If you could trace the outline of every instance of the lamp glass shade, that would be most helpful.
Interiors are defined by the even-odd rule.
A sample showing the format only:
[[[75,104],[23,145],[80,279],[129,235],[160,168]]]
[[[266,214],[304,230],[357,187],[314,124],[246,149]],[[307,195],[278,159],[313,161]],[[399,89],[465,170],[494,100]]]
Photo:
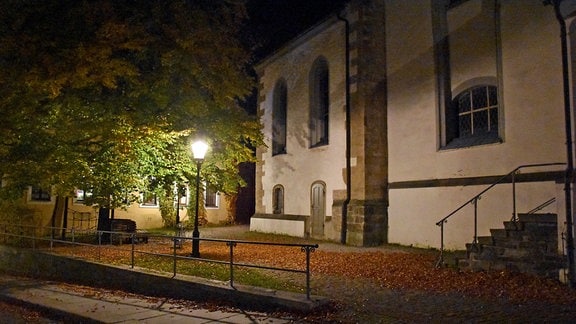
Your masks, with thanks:
[[[208,145],[205,142],[201,141],[197,141],[192,144],[192,150],[194,158],[195,159],[204,159],[206,153],[208,149]]]

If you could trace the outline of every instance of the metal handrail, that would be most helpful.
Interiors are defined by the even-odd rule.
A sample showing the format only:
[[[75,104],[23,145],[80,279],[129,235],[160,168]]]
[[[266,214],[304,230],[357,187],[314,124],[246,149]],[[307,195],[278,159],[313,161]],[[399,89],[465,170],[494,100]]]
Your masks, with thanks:
[[[552,197],[538,206],[527,212],[525,213],[529,214],[533,214],[537,212],[550,205],[556,201],[556,197]]]
[[[85,246],[98,246],[98,258],[100,258],[100,252],[102,248],[106,248],[116,250],[130,251],[130,263],[132,270],[135,266],[136,260],[136,254],[168,257],[173,259],[173,279],[177,274],[177,260],[190,260],[220,264],[229,264],[230,274],[229,285],[234,288],[234,267],[245,267],[305,274],[306,278],[306,296],[309,300],[311,296],[311,285],[310,256],[319,246],[317,244],[281,243],[237,240],[206,238],[194,238],[182,236],[160,235],[148,234],[148,237],[154,237],[173,241],[173,253],[169,254],[146,251],[136,249],[137,233],[131,233],[112,231],[96,231],[80,230],[73,228],[66,229],[59,227],[43,227],[27,225],[4,223],[0,223],[0,235],[5,239],[0,244],[6,243],[6,237],[14,237],[30,239],[32,244],[32,249],[36,249],[37,244],[36,241],[48,241],[51,250],[56,242],[57,243]],[[234,260],[234,249],[238,244],[264,245],[294,247],[300,248],[301,251],[306,253],[305,270],[278,267],[236,262]],[[187,256],[177,255],[176,252],[184,241],[192,241],[193,239],[202,241],[219,242],[226,244],[229,248],[229,260],[225,261]],[[129,250],[125,248],[103,244],[102,234],[129,236],[131,244]],[[98,244],[85,243],[76,241],[76,234],[81,232],[92,234],[96,234],[98,238]],[[57,238],[53,233],[64,229],[70,231],[71,235],[71,241]],[[23,229],[26,228],[31,229],[31,234],[24,234]],[[16,235],[7,229],[12,227],[17,231]],[[43,235],[38,233],[52,233],[47,235]]]
[[[511,220],[515,222],[518,220],[516,208],[516,181],[515,177],[519,170],[526,168],[567,165],[566,163],[560,162],[556,162],[552,163],[528,164],[519,166],[505,175],[499,178],[489,186],[461,205],[446,216],[439,220],[435,225],[440,226],[441,230],[440,255],[435,267],[439,267],[443,262],[444,240],[444,225],[449,218],[471,203],[474,205],[474,233],[473,244],[477,244],[478,232],[477,222],[478,218],[478,200],[480,200],[482,195],[497,185],[501,183],[507,178],[511,177],[512,189],[512,194],[513,214]]]

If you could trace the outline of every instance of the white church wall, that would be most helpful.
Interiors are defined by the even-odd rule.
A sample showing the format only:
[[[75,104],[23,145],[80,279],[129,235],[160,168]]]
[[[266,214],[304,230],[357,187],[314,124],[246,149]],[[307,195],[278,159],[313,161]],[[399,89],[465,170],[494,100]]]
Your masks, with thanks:
[[[478,186],[405,189],[395,189],[390,191],[390,201],[389,212],[391,216],[389,222],[389,239],[391,243],[424,247],[440,248],[441,229],[436,223],[461,206],[488,186]],[[478,236],[489,236],[491,228],[503,228],[503,222],[511,220],[513,213],[512,184],[500,184],[486,192],[477,203],[478,227]],[[562,213],[563,203],[562,196],[558,197],[558,185],[552,182],[540,182],[538,183],[523,183],[517,184],[516,209],[518,213],[525,213],[551,198],[558,198],[556,202],[538,212],[543,213]],[[469,204],[450,217],[444,225],[444,243],[446,249],[464,249],[466,243],[472,243],[474,236],[474,204]],[[558,218],[559,228],[563,221],[562,214]]]
[[[558,26],[552,9],[542,5],[541,1],[501,2],[500,20],[501,50],[501,64],[500,85],[502,89],[500,136],[504,142],[456,149],[443,149],[441,141],[442,119],[438,103],[429,1],[388,2],[387,34],[395,37],[388,37],[388,115],[389,183],[504,175],[523,164],[558,162],[565,162],[565,148],[561,60]],[[419,188],[415,184],[412,189],[390,189],[389,226],[389,242],[439,247],[439,231],[434,223],[459,204],[471,198],[483,186],[457,187],[435,187]],[[510,199],[510,194],[505,191],[493,198],[495,205],[482,207],[487,214],[503,215],[501,210]],[[542,202],[550,196],[555,196],[555,184],[542,182],[533,192],[534,203]],[[446,238],[448,245],[463,248],[465,243],[471,241],[471,235],[464,230]],[[502,227],[500,215],[479,224],[484,235],[491,227]],[[466,229],[467,225],[461,216],[448,223],[449,227]],[[532,172],[541,170],[526,170]]]
[[[259,105],[262,112],[261,120],[264,126],[263,132],[267,149],[263,150],[260,164],[264,175],[261,180],[260,189],[263,190],[262,205],[256,207],[257,213],[272,214],[272,190],[275,185],[282,185],[284,189],[284,214],[295,215],[310,215],[310,192],[312,184],[317,180],[326,183],[326,216],[331,216],[332,190],[345,190],[341,171],[345,166],[345,149],[343,145],[345,135],[344,122],[344,63],[344,49],[343,24],[335,23],[328,26],[321,26],[317,32],[311,32],[312,36],[306,35],[303,40],[295,40],[295,46],[268,61],[263,68],[260,80],[262,92],[259,96],[265,100]],[[309,87],[308,76],[313,63],[321,55],[327,60],[329,69],[330,106],[329,125],[329,145],[310,148],[308,136]],[[281,78],[285,78],[287,85],[287,137],[286,154],[272,156],[272,102],[274,85]]]

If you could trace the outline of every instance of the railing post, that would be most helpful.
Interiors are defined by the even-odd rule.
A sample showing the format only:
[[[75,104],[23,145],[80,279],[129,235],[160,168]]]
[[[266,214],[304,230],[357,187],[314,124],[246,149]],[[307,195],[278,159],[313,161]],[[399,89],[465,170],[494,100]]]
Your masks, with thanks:
[[[102,237],[102,231],[97,231],[98,237],[98,259],[99,261],[101,257],[101,253]]]
[[[54,237],[53,233],[51,233],[50,240],[50,250],[54,249],[53,248],[54,242]]]
[[[233,255],[234,248],[237,244],[237,243],[233,241],[230,241],[225,243],[227,244],[225,245],[229,246],[229,252],[230,260],[229,264],[230,268],[230,286],[233,287],[234,287],[234,269],[233,271],[234,263],[234,253]]]
[[[478,228],[478,221],[477,223],[478,217],[478,201],[480,198],[480,196],[474,198],[473,202],[474,208],[474,235],[473,244],[477,244],[478,242],[477,238]]]
[[[512,221],[515,222],[517,221],[516,202],[516,191],[515,176],[517,171],[514,171],[511,176],[512,176],[512,192],[513,198],[512,196],[513,204],[513,210]]]
[[[32,248],[33,250],[36,249],[36,227],[32,227]]]
[[[131,239],[131,267],[133,270],[135,262],[134,258],[135,254],[135,233],[133,233],[130,235]]]
[[[311,292],[310,283],[310,253],[316,250],[314,246],[305,246],[300,249],[306,253],[306,294],[308,301],[310,298],[310,290]]]
[[[441,229],[440,248],[440,253],[438,261],[437,260],[436,266],[437,268],[441,266],[442,265],[444,260],[443,261],[444,242],[444,223],[447,221],[443,220],[442,220],[439,225]]]
[[[176,242],[180,239],[174,238],[173,241],[173,278],[177,277],[176,276],[177,268],[177,253],[176,253],[178,242]]]

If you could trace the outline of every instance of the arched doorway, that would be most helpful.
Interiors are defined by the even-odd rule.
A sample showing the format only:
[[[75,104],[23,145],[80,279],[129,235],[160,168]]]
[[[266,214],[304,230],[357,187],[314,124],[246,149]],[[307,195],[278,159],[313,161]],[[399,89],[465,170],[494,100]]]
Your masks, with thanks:
[[[311,191],[311,237],[324,237],[324,225],[326,208],[325,207],[326,185],[322,182],[316,182],[312,184]]]

